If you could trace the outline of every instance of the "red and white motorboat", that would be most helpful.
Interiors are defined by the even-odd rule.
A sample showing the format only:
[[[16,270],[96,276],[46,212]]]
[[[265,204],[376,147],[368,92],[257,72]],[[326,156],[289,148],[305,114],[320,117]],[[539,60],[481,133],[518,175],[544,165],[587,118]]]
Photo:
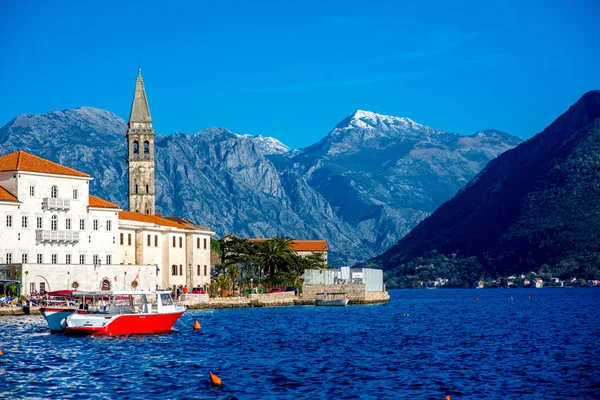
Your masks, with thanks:
[[[175,323],[185,311],[185,307],[174,304],[171,293],[167,291],[94,291],[90,292],[74,292],[74,295],[82,296],[82,303],[87,304],[90,300],[92,305],[88,309],[78,310],[66,318],[65,334],[80,336],[89,335],[106,335],[110,336],[121,335],[158,333],[170,331]]]

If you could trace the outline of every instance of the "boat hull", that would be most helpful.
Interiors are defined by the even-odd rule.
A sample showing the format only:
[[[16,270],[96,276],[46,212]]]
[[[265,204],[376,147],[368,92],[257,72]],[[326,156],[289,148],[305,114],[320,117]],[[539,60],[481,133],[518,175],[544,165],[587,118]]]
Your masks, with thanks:
[[[58,332],[64,332],[66,324],[66,319],[76,311],[76,308],[52,307],[40,307],[40,312],[47,322],[49,326],[51,332],[55,333]]]
[[[171,331],[174,324],[185,311],[180,312],[153,314],[124,314],[120,315],[84,314],[73,314],[67,320],[66,334],[76,336],[113,336],[137,334],[149,334],[166,332]]]
[[[315,305],[320,306],[345,306],[349,303],[349,299],[336,299],[334,300],[315,300]]]

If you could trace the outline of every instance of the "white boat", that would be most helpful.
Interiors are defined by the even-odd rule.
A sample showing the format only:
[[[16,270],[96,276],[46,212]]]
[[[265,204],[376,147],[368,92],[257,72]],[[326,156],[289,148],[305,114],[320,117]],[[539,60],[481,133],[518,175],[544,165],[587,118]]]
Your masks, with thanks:
[[[78,310],[66,318],[65,325],[65,334],[80,336],[87,335],[106,335],[111,336],[118,335],[158,333],[170,331],[175,323],[185,311],[185,307],[174,304],[171,293],[167,291],[94,291],[90,292],[74,292],[74,295],[81,296],[83,304],[91,303],[87,310]]]
[[[340,292],[329,292],[325,293],[316,293],[315,305],[320,306],[345,306],[349,303],[349,299],[347,298],[346,293]]]

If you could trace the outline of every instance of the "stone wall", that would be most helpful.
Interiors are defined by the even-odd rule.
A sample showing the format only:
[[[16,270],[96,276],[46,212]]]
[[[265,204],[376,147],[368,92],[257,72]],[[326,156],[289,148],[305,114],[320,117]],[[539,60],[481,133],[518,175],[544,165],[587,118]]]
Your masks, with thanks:
[[[351,304],[363,304],[385,302],[389,300],[389,295],[387,291],[377,292],[367,292],[364,284],[318,284],[314,285],[310,284],[304,284],[302,291],[302,298],[303,302],[315,300],[317,293],[335,292],[340,293],[345,293]]]

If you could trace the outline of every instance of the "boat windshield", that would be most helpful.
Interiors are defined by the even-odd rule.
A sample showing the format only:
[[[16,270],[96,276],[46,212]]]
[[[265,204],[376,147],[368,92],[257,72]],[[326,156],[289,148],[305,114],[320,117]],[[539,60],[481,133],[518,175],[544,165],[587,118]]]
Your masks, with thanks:
[[[172,305],[173,305],[173,302],[171,296],[167,293],[161,293],[160,295],[160,299],[163,306]]]

